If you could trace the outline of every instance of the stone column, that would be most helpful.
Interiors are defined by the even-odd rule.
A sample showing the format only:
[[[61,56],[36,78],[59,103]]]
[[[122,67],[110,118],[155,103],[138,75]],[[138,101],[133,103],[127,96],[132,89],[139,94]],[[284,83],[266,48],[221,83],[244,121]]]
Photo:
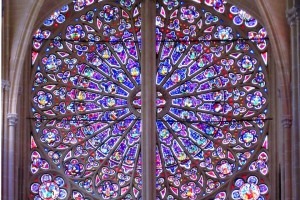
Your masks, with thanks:
[[[300,197],[300,136],[300,79],[300,5],[295,0],[293,7],[288,10],[288,21],[290,25],[291,29],[291,51],[292,77],[291,86],[292,92],[291,90],[292,96],[292,120],[293,118],[292,125],[291,144],[292,150],[291,154],[292,156],[291,160],[292,184],[292,199],[299,199]]]
[[[282,130],[283,134],[277,134],[281,136],[283,135],[283,160],[282,158],[283,164],[282,162],[283,168],[283,181],[281,186],[278,186],[283,190],[281,193],[281,197],[277,197],[279,198],[287,200],[291,200],[292,198],[292,186],[291,188],[292,182],[291,163],[291,131],[292,121],[290,116],[283,116],[282,123]]]
[[[8,132],[5,140],[4,141],[4,152],[6,153],[5,160],[3,160],[3,164],[4,168],[3,171],[4,179],[3,177],[3,182],[6,186],[6,191],[4,191],[4,196],[6,196],[5,199],[9,200],[13,200],[17,199],[17,195],[18,191],[15,191],[15,184],[17,184],[17,178],[15,168],[15,154],[16,156],[15,147],[15,140],[16,140],[15,136],[15,132],[17,123],[17,118],[18,120],[17,114],[13,113],[9,113],[7,116],[8,122]]]
[[[155,39],[155,23],[156,9],[154,0],[144,0],[142,3],[142,52],[141,50],[142,58],[141,68],[142,78],[142,85],[141,89],[142,95],[142,134],[141,141],[142,163],[142,200],[156,200],[156,187],[155,189],[156,178],[155,174],[156,168],[155,154],[156,142],[156,80],[155,82],[156,74],[156,62]]]

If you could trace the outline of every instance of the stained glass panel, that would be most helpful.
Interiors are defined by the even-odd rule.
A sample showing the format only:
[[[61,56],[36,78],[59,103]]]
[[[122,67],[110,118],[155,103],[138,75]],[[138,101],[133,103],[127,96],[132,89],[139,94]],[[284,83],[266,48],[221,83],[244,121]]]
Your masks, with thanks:
[[[78,0],[55,11],[36,32],[33,38],[32,63],[33,68],[32,107],[33,124],[34,130],[31,137],[31,171],[32,175],[30,199],[115,199],[121,197],[125,199],[139,198],[141,194],[141,169],[140,140],[141,128],[139,106],[134,103],[140,92],[141,77],[140,54],[140,35],[141,31],[140,10],[139,2],[134,0],[95,2],[91,0],[80,1]]]
[[[156,132],[157,136],[156,157],[156,180],[157,199],[269,199],[268,174],[268,91],[267,87],[268,43],[266,30],[253,17],[243,10],[222,0],[187,1],[171,0],[157,1],[156,32],[157,73],[156,77],[157,93],[156,101],[157,113]],[[64,6],[53,13],[34,34],[32,46],[32,109],[31,162],[30,199],[141,199],[142,178],[140,137],[141,133],[141,53],[140,49],[141,41],[148,38],[141,38],[141,6],[139,1],[133,0],[105,1],[83,0],[75,0],[70,4]]]
[[[268,158],[267,149],[262,147],[266,142],[267,106],[268,93],[266,80],[267,60],[267,34],[264,28],[248,13],[223,1],[207,0],[203,1],[190,1],[165,0],[157,2],[156,30],[157,74],[156,80],[158,91],[162,92],[166,105],[157,116],[157,144],[156,153],[157,199],[268,199],[268,188],[265,177],[268,173]]]

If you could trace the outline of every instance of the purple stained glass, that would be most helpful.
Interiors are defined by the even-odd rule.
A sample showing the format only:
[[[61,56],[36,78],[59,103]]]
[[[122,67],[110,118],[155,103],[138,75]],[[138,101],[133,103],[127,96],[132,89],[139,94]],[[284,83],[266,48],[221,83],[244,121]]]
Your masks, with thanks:
[[[248,174],[259,172],[261,178],[266,179],[268,172],[268,154],[264,151],[257,155],[256,150],[259,145],[263,150],[264,138],[267,133],[264,128],[266,123],[268,94],[266,78],[266,63],[264,57],[267,50],[267,42],[265,29],[250,15],[244,11],[223,1],[215,0],[205,0],[204,2],[198,1],[193,2],[181,1],[180,8],[175,7],[176,1],[160,1],[157,6],[156,34],[160,41],[156,42],[156,50],[158,59],[156,83],[166,102],[166,106],[162,109],[162,114],[158,114],[157,129],[157,147],[156,151],[157,167],[157,199],[225,199],[231,196],[234,199],[247,199],[248,194],[256,199],[265,198],[268,191],[268,186],[257,182],[249,183],[244,179],[242,184],[235,189],[229,185],[231,180],[236,180],[238,172],[244,171]],[[244,167],[247,163],[252,163],[248,169]],[[244,26],[243,30],[236,25]]]
[[[156,100],[157,110],[157,122],[153,132],[157,134],[156,155],[156,181],[157,199],[225,199],[230,197],[234,199],[245,199],[252,195],[252,199],[268,198],[268,186],[265,182],[268,178],[268,140],[267,136],[268,98],[267,54],[268,48],[267,32],[251,15],[224,0],[183,1],[175,0],[162,0],[157,2],[156,32],[157,74],[156,78],[157,92]],[[141,199],[142,190],[141,155],[141,88],[141,42],[148,38],[141,38],[141,3],[135,0],[121,0],[116,3],[90,0],[75,0],[70,4],[62,7],[54,12],[34,34],[32,44],[32,115],[31,156],[30,173],[32,173],[30,199],[122,199]]]
[[[30,199],[94,199],[95,197],[103,199],[110,199],[121,196],[125,199],[141,198],[141,171],[140,140],[141,132],[140,113],[131,96],[140,93],[141,76],[140,55],[140,44],[135,42],[140,36],[140,6],[136,0],[125,1],[121,0],[119,6],[103,2],[96,2],[92,0],[76,1],[59,9],[52,14],[36,32],[33,37],[33,60],[32,115],[34,119],[31,146],[32,151],[30,168],[32,175]]]

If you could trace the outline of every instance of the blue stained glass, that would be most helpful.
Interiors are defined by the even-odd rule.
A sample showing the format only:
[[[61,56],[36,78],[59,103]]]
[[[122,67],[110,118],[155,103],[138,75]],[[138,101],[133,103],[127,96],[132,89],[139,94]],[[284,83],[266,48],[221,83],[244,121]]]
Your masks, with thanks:
[[[141,80],[140,51],[140,44],[135,42],[136,39],[140,40],[140,3],[133,0],[127,1],[120,1],[120,6],[111,5],[105,2],[96,2],[92,0],[76,1],[56,11],[50,17],[46,19],[43,26],[35,33],[33,41],[33,71],[34,76],[33,91],[33,107],[32,114],[35,119],[34,125],[36,130],[32,135],[32,158],[31,172],[37,177],[32,181],[31,194],[31,199],[72,199],[115,198],[120,195],[126,199],[141,198],[141,171],[140,142],[141,130],[140,113],[129,96],[141,94],[135,88],[140,88]],[[47,183],[40,177],[48,177],[49,181]],[[64,23],[69,23],[65,26],[59,26]],[[67,184],[60,184],[61,180]],[[132,108],[127,108],[130,103]],[[37,174],[37,170],[42,172]]]
[[[158,116],[157,129],[158,138],[157,147],[157,163],[165,163],[157,166],[157,170],[166,172],[157,175],[157,199],[225,199],[229,196],[235,199],[244,199],[246,194],[250,193],[246,186],[233,189],[227,184],[236,177],[237,172],[243,170],[244,160],[257,160],[254,155],[256,143],[262,144],[267,133],[261,124],[255,122],[256,116],[264,114],[263,106],[267,106],[267,94],[262,91],[266,89],[266,64],[262,67],[260,63],[264,62],[266,47],[266,32],[253,17],[244,11],[221,0],[206,0],[202,2],[182,2],[182,7],[178,9],[176,1],[162,1],[157,4],[157,18],[156,31],[157,39],[162,40],[156,42],[156,50],[158,59],[156,84],[162,94],[169,93],[165,97],[167,102],[171,102],[164,114]],[[264,199],[268,186],[248,183],[253,189],[252,194]],[[248,35],[241,32],[237,25],[246,24]],[[262,154],[258,160],[265,164],[267,154]],[[268,168],[262,167],[260,172],[266,174]],[[258,86],[264,89],[259,91],[255,90]],[[168,11],[162,15],[163,9]],[[256,45],[257,49],[249,48]],[[254,56],[253,52],[261,56]],[[238,151],[245,151],[244,155]],[[242,40],[243,37],[251,39]],[[223,191],[219,189],[223,185]],[[260,186],[264,192],[260,192]],[[253,171],[258,170],[251,167]],[[160,181],[161,177],[165,181]]]
[[[157,2],[156,35],[157,72],[156,76],[157,94],[156,100],[157,110],[157,121],[152,133],[157,134],[156,155],[157,199],[225,199],[229,197],[236,199],[245,199],[248,193],[255,198],[267,198],[269,188],[265,182],[268,178],[268,139],[266,129],[268,113],[268,86],[266,68],[268,61],[268,46],[266,30],[250,14],[222,0],[189,1],[163,0]],[[121,0],[116,3],[90,0],[75,0],[70,4],[64,6],[53,13],[36,32],[33,37],[32,64],[33,73],[32,92],[32,115],[34,119],[31,140],[31,161],[30,170],[32,174],[30,199],[92,199],[96,198],[109,199],[142,199],[141,136],[141,79],[141,43],[148,38],[141,38],[141,24],[140,3],[133,0]],[[247,172],[247,176],[241,176],[239,172]]]

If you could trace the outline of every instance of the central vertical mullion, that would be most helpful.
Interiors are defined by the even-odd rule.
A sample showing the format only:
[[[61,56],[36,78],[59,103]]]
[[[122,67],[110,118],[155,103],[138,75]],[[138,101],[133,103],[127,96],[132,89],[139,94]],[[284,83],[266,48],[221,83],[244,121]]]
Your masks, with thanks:
[[[156,141],[156,76],[156,62],[155,39],[155,23],[156,9],[154,0],[143,0],[141,12],[142,16],[142,49],[141,53],[142,63],[141,69],[142,77],[142,84],[141,88],[142,100],[142,134],[141,138],[142,166],[142,200],[156,200],[156,191],[155,187],[156,179],[155,173],[156,167],[155,155]]]

